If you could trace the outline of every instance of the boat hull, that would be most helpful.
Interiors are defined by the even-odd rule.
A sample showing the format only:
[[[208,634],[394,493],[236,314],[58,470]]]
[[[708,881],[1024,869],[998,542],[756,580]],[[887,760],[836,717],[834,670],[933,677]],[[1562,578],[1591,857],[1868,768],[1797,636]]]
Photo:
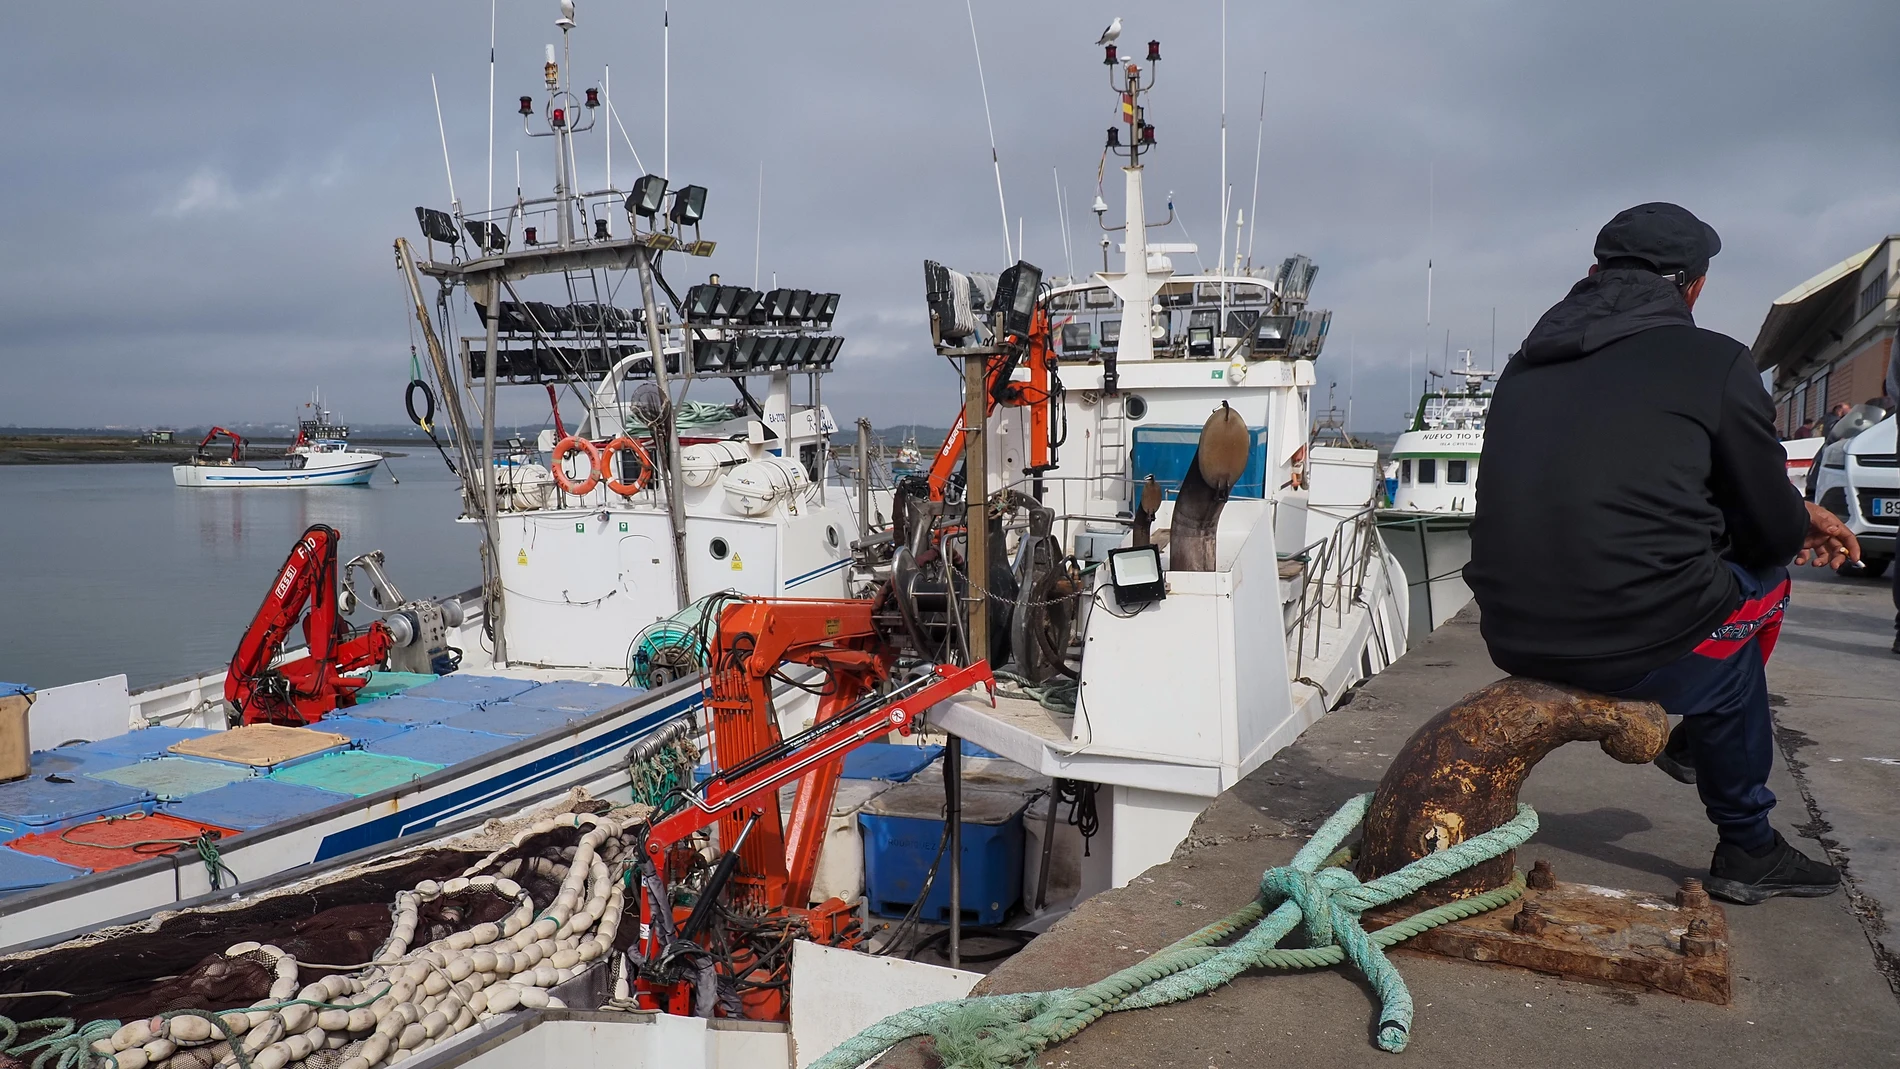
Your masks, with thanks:
[[[173,467],[174,485],[182,487],[289,487],[367,485],[377,465],[383,462],[381,456],[371,456],[364,459],[319,467],[314,465],[299,469],[274,469],[240,466],[182,464]]]
[[[1463,579],[1463,569],[1471,557],[1471,513],[1382,510],[1378,514],[1380,535],[1405,574],[1410,597],[1408,634],[1421,637],[1440,626],[1468,604],[1472,594]]]
[[[624,755],[631,743],[702,705],[697,678],[657,690],[469,762],[451,766],[403,785],[341,803],[297,819],[221,840],[219,855],[229,870],[245,880],[255,880],[387,842],[466,817],[579,786],[595,796],[624,801],[630,784]],[[159,909],[212,891],[206,867],[192,851],[184,852],[0,898],[0,950],[55,933],[92,929],[108,921]]]

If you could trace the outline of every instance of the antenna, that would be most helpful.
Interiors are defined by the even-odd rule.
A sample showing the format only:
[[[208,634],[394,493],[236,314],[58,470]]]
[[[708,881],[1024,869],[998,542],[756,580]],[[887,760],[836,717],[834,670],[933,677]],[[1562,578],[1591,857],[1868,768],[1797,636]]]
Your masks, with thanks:
[[[987,91],[987,85],[981,59],[980,48],[971,0],[966,0],[966,8],[972,33],[973,48],[978,69],[981,92],[989,134],[993,166],[999,200],[999,208],[1005,245],[1005,263],[1013,263],[1017,257],[1011,245],[1000,165]]]
[[[1064,249],[1068,276],[1074,282],[1074,270],[1070,232],[1064,195],[1057,168],[1052,167],[1052,177],[1054,182],[1057,202],[1059,227]]]
[[[670,0],[663,7],[663,154],[662,177],[670,180]]]
[[[438,130],[444,155],[445,171],[447,175],[452,207],[456,215],[461,215],[460,204],[455,192],[449,155],[435,75],[431,73],[432,94],[434,98],[438,121]]]
[[[1228,181],[1227,160],[1227,1],[1222,0],[1221,6],[1220,89],[1219,174],[1220,185],[1218,201],[1220,207],[1221,225],[1216,270],[1217,274],[1223,273],[1226,255],[1231,186]],[[1226,288],[1221,287],[1223,308]]]
[[[1250,204],[1249,215],[1250,220],[1248,234],[1247,262],[1250,268],[1253,259],[1254,239],[1258,218],[1257,207],[1261,170],[1261,151],[1263,144],[1264,120],[1267,80],[1267,73],[1263,70],[1259,117],[1257,128],[1256,162],[1252,200]]]
[[[755,221],[755,264],[753,282],[753,288],[757,290],[760,270],[762,243],[763,169],[763,162],[761,158],[758,168],[758,186]]]
[[[491,0],[491,25],[490,62],[488,96],[488,147],[487,170],[487,215],[492,218],[493,206],[493,169],[495,96],[496,26],[496,10],[497,0]]]
[[[605,138],[606,187],[610,190],[614,189],[612,178],[612,145],[611,130]],[[602,94],[606,105],[611,115],[611,100],[610,65],[605,65],[603,69],[603,75]]]

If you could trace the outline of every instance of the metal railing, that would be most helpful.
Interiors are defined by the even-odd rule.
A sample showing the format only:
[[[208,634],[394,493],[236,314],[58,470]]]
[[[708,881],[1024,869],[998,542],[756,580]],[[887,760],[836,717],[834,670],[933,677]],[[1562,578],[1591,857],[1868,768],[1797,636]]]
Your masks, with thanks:
[[[1340,519],[1332,531],[1285,558],[1302,562],[1303,570],[1298,610],[1286,624],[1286,636],[1293,643],[1295,658],[1293,674],[1296,679],[1303,675],[1303,663],[1310,639],[1313,654],[1317,656],[1326,613],[1330,610],[1334,616],[1333,626],[1342,627],[1347,608],[1361,601],[1374,557],[1380,552],[1375,508],[1368,505]]]

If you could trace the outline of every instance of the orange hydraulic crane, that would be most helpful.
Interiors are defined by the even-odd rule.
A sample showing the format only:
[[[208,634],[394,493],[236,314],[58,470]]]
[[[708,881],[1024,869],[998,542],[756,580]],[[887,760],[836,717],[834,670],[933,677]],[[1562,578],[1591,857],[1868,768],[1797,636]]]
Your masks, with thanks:
[[[659,888],[665,888],[668,854],[685,837],[718,821],[720,842],[727,852],[684,922],[649,889],[642,907],[642,955],[649,964],[681,960],[680,947],[704,937],[713,899],[721,897],[749,914],[803,924],[812,938],[835,945],[856,943],[849,907],[837,900],[807,908],[845,753],[896,730],[908,735],[912,721],[932,705],[977,684],[994,685],[987,661],[963,669],[945,666],[882,694],[898,654],[873,615],[877,603],[871,600],[735,599],[708,614],[717,622],[704,683],[718,770],[684,806],[650,824],[644,846]],[[787,664],[809,665],[825,673],[813,728],[782,739],[770,693]],[[657,1008],[687,1013],[706,973],[656,975],[650,968],[643,978],[644,998]],[[786,1009],[777,994],[745,1002],[747,1016],[778,1018]],[[776,791],[795,777],[800,781],[788,824],[781,818]],[[757,963],[741,955],[730,979],[746,978]],[[712,1005],[703,989],[696,996],[701,1008]]]
[[[1029,442],[1028,473],[1038,473],[1052,468],[1050,432],[1055,401],[1054,371],[1057,361],[1052,343],[1053,329],[1046,307],[1039,303],[1033,314],[1026,353],[1020,359],[1029,372],[1027,382],[1010,381],[1019,359],[1013,351],[988,358],[986,372],[986,419],[1000,405],[1029,408]],[[927,477],[931,501],[943,501],[946,487],[962,457],[966,444],[964,413],[961,407],[930,467]]]

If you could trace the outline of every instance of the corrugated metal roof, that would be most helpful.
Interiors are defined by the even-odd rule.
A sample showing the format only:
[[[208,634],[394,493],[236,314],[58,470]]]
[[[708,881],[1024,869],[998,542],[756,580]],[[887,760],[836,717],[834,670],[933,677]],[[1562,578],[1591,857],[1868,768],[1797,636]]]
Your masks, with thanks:
[[[1812,337],[1815,328],[1840,312],[1856,296],[1854,282],[1860,270],[1882,245],[1876,244],[1832,266],[1785,293],[1772,304],[1751,348],[1758,370],[1766,370],[1797,362],[1822,347],[1826,340]]]

